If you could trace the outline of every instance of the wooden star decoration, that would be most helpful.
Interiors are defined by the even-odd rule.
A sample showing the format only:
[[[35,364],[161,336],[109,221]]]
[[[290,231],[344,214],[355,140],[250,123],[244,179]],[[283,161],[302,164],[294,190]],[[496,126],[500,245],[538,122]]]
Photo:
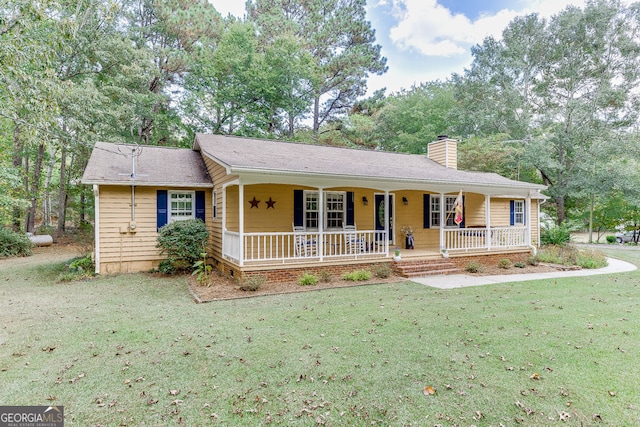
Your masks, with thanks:
[[[268,201],[265,202],[267,206],[267,209],[271,208],[275,209],[274,206],[276,202],[277,201],[273,201],[271,197],[270,197]]]
[[[253,200],[250,200],[249,203],[251,204],[251,208],[258,208],[258,204],[260,203],[260,200],[256,200],[255,196],[254,195]]]

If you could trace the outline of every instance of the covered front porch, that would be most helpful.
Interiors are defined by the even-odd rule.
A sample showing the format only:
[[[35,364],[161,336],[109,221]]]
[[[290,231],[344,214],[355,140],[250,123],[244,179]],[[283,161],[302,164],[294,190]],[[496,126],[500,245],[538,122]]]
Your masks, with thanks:
[[[221,246],[224,260],[240,267],[270,266],[355,261],[390,261],[398,248],[401,252],[403,259],[419,257],[431,258],[516,250],[531,251],[538,240],[538,203],[530,194],[507,196],[463,192],[464,221],[458,225],[454,223],[451,215],[456,192],[436,192],[432,189],[400,189],[393,191],[360,187],[305,187],[289,184],[256,184],[244,185],[236,182],[228,185],[222,195],[224,215]],[[406,230],[411,230],[413,249],[407,249]],[[279,212],[274,206],[283,207]]]

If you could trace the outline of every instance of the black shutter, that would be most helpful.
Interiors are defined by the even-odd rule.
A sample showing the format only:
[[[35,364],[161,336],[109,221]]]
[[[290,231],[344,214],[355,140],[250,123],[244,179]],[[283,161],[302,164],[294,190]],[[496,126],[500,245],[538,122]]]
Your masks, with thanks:
[[[304,220],[304,194],[303,190],[294,190],[294,226],[301,227],[305,227]]]
[[[157,228],[158,230],[162,227],[167,224],[168,218],[168,194],[167,190],[157,190]]]
[[[423,194],[423,228],[430,228],[430,197],[432,197],[428,194]]]
[[[196,196],[195,205],[196,209],[195,212],[195,216],[197,219],[201,219],[204,223],[205,221],[205,192],[203,191],[196,191]]]
[[[346,203],[346,225],[350,226],[354,226],[355,224],[354,205],[354,192],[347,192],[346,195],[347,198]]]

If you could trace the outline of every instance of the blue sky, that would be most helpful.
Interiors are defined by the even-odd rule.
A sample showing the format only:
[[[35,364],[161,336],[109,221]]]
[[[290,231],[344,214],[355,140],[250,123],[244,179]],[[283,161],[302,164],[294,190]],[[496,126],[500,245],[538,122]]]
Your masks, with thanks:
[[[386,87],[389,94],[422,82],[447,79],[452,73],[460,73],[471,64],[470,48],[489,36],[499,38],[503,30],[514,17],[535,12],[544,17],[551,17],[569,5],[583,7],[586,0],[367,0],[367,16],[376,32],[377,43],[382,46],[382,54],[387,58],[388,72],[381,76],[370,76],[368,83],[369,94],[378,89]],[[222,15],[245,16],[245,0],[209,0]]]

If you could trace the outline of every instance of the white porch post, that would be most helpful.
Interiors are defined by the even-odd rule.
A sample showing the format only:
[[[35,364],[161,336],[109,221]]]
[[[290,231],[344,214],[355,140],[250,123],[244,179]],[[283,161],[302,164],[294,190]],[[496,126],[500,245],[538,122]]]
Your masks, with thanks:
[[[527,246],[531,246],[531,221],[532,217],[531,212],[531,195],[529,194],[526,199],[525,204],[524,215],[525,213],[525,221],[527,229],[526,234],[526,244]]]
[[[323,236],[324,228],[324,199],[323,188],[319,186],[318,191],[318,216],[319,214],[318,223],[318,232],[319,234],[317,240],[317,249],[319,257],[319,261],[322,262],[324,253],[324,234]]]
[[[238,244],[239,246],[239,265],[242,266],[244,265],[244,220],[245,222],[244,213],[244,184],[239,183],[239,240]]]
[[[390,212],[389,211],[389,191],[385,189],[384,198],[384,224],[385,234],[386,238],[384,239],[385,243],[385,253],[389,254],[389,242],[391,239],[389,227]],[[375,195],[374,197],[374,207],[375,205]],[[373,215],[377,215],[376,211]]]
[[[485,195],[485,212],[486,230],[485,232],[487,249],[490,250],[491,248],[491,233],[490,226],[491,222],[490,211],[490,197],[487,193],[487,195]]]
[[[100,274],[100,209],[99,186],[96,184],[93,185],[94,199],[94,217],[94,246],[95,254],[94,259],[95,269],[94,274]]]
[[[444,193],[439,193],[440,207],[440,250],[446,249],[445,242],[445,229],[446,219],[445,200]]]

